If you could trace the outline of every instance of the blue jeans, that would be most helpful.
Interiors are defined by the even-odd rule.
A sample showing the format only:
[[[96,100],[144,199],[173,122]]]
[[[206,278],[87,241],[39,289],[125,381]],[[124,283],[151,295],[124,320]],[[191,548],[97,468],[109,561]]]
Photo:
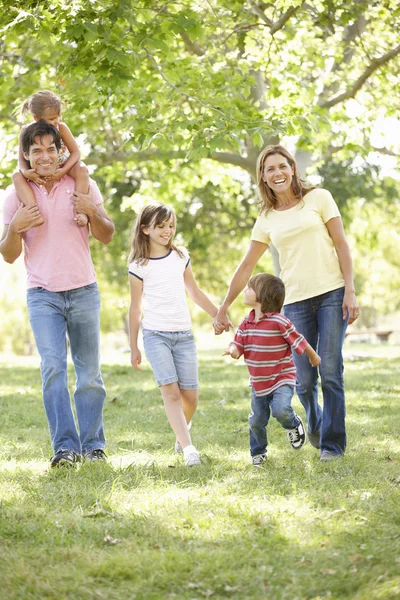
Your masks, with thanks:
[[[150,363],[158,386],[161,386],[176,382],[178,383],[180,389],[187,390],[191,390],[198,389],[198,369],[196,348],[193,335],[191,330],[174,332],[161,331],[142,329],[143,343],[146,356]]]
[[[102,413],[106,393],[100,371],[100,354],[99,350],[100,334],[99,316],[100,308],[100,301],[97,284],[93,284],[64,292],[50,292],[40,287],[30,288],[27,292],[27,302],[30,322],[41,359],[41,368],[43,399],[53,447],[55,453],[60,450],[71,450],[78,453],[105,447]],[[76,375],[76,386],[74,394],[76,414],[79,428],[79,433],[74,419],[68,387],[67,372],[67,336],[70,343],[71,353]]]
[[[252,386],[251,408],[251,412],[248,419],[250,434],[250,453],[252,457],[266,453],[268,443],[266,430],[270,417],[271,413],[285,429],[293,429],[299,424],[300,420],[294,411],[291,405],[294,390],[292,386],[288,385],[282,385],[273,392],[269,394],[257,397]]]
[[[323,411],[318,402],[318,369],[312,367],[306,354],[298,355],[293,351],[293,356],[297,372],[296,390],[299,398],[306,412],[309,433],[315,433],[320,431],[320,439],[321,451],[325,450],[335,454],[342,454],[346,447],[345,412],[345,399],[343,373],[343,363],[342,350],[348,319],[343,320],[342,305],[344,294],[344,287],[324,294],[284,306],[284,314],[294,325],[321,357],[321,363],[319,367],[323,398]]]

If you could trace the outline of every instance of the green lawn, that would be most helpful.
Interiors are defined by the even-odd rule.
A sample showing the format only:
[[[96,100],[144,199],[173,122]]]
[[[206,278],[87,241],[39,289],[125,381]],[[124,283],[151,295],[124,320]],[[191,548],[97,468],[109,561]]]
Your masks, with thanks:
[[[41,398],[38,360],[2,356],[0,363],[0,597],[5,600],[54,599],[94,600],[167,599],[313,599],[362,600],[400,598],[400,348],[395,346],[348,346],[346,363],[348,450],[344,458],[332,463],[319,463],[318,452],[308,444],[298,452],[292,450],[281,427],[272,419],[269,428],[269,456],[264,468],[254,469],[249,460],[247,422],[249,403],[246,367],[222,357],[220,350],[200,351],[201,402],[192,428],[193,441],[202,453],[203,465],[188,470],[173,452],[173,440],[149,366],[139,375],[128,366],[129,355],[121,353],[118,362],[102,365],[108,393],[104,417],[108,442],[108,464],[84,464],[75,470],[49,470],[50,444]],[[296,397],[294,407],[304,417],[304,412]]]

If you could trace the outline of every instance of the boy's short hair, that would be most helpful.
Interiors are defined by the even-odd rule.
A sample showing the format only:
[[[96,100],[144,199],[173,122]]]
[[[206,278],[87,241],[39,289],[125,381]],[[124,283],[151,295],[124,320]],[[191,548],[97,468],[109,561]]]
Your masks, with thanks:
[[[61,148],[61,138],[58,130],[53,126],[49,124],[44,120],[40,120],[24,128],[21,135],[21,143],[22,149],[25,154],[29,154],[30,147],[34,144],[35,137],[39,137],[41,141],[44,136],[48,135],[52,136],[55,146],[59,152]]]
[[[284,303],[285,295],[285,286],[283,282],[280,278],[270,274],[264,273],[260,273],[251,277],[247,285],[256,293],[256,299],[261,305],[261,309],[262,313],[273,312],[280,312]]]

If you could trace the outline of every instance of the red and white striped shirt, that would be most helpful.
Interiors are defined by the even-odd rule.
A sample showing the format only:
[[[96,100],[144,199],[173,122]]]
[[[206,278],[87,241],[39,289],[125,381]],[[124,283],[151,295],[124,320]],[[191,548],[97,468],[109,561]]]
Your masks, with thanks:
[[[264,313],[259,320],[255,322],[255,312],[253,309],[239,326],[233,342],[243,355],[250,374],[250,383],[253,387],[257,396],[270,394],[282,385],[296,385],[296,371],[292,356],[291,347],[298,354],[303,354],[308,344],[304,337],[297,331],[291,321],[280,313]]]

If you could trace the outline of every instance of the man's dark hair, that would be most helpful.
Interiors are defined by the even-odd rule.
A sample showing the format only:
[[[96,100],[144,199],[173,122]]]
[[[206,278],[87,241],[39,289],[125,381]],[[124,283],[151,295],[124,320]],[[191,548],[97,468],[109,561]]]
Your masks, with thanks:
[[[44,136],[48,135],[52,136],[55,146],[59,152],[61,148],[61,138],[58,130],[53,126],[49,124],[42,119],[26,127],[23,131],[21,137],[21,141],[22,149],[25,154],[29,154],[30,147],[34,144],[35,137],[39,137],[41,141]]]
[[[285,287],[283,281],[279,278],[270,274],[264,273],[260,273],[255,275],[249,280],[248,285],[256,293],[256,299],[261,305],[261,309],[262,313],[277,312],[281,312],[285,297]]]

